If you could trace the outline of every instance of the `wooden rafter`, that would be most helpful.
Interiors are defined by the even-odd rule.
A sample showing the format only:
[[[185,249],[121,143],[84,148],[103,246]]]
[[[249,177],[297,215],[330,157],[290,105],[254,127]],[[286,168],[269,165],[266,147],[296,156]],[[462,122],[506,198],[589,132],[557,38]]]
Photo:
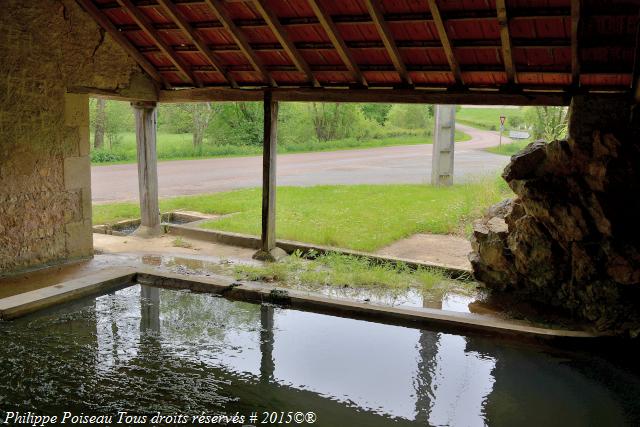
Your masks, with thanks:
[[[381,38],[387,52],[404,85],[411,86],[413,83],[411,78],[398,49],[390,29],[385,20],[381,9],[379,0],[364,0],[365,4],[376,28]]]
[[[451,42],[448,36],[445,25],[436,2],[436,0],[427,0],[429,5],[432,16],[441,42],[446,56],[457,85],[464,85],[459,65],[454,53]]]
[[[271,86],[276,86],[275,81],[260,59],[250,45],[248,41],[240,29],[236,25],[221,0],[206,0],[206,2],[213,10],[224,27],[230,34],[253,68],[260,73],[264,81]]]
[[[147,36],[151,38],[160,49],[170,60],[184,76],[188,83],[195,84],[201,87],[201,84],[192,72],[188,64],[177,55],[175,51],[162,39],[154,28],[150,20],[129,0],[117,0],[120,5],[126,10],[131,17]]]
[[[151,78],[167,87],[170,85],[168,83],[164,78],[155,68],[135,47],[122,33],[120,33],[110,20],[95,6],[91,0],[78,0],[87,13],[89,13],[93,18],[110,36],[114,38]]]
[[[309,66],[297,49],[295,45],[284,28],[281,24],[273,9],[268,6],[264,0],[254,0],[254,4],[257,10],[265,21],[278,40],[280,44],[295,65],[298,70],[306,74],[307,78],[314,87],[319,87],[320,85]]]
[[[237,83],[233,77],[231,76],[226,68],[211,50],[208,46],[206,42],[189,23],[171,0],[157,0],[160,5],[169,16],[183,31],[199,51],[225,78],[231,87],[236,88],[238,87]]]
[[[579,45],[579,27],[581,10],[581,0],[571,0],[571,46],[572,80],[572,84],[575,86],[579,86],[580,80],[580,68]]]
[[[358,66],[345,42],[339,33],[335,24],[330,16],[318,0],[308,0],[309,3],[320,24],[323,28],[333,45],[342,60],[352,74],[355,81],[363,86],[368,86],[367,81]]]
[[[640,12],[639,10],[638,22],[636,32],[636,39],[634,57],[634,65],[632,77],[632,92],[637,103],[640,103]]]
[[[496,0],[497,16],[500,29],[500,35],[502,48],[502,52],[505,70],[509,84],[513,84],[517,83],[517,78],[515,66],[513,59],[512,47],[512,43],[509,30],[509,24],[505,0]]]

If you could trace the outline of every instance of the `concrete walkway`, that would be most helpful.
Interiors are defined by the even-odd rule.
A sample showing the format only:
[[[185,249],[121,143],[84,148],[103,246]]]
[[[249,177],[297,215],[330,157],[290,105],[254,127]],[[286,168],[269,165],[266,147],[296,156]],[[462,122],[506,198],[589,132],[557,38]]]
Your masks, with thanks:
[[[430,182],[432,149],[430,144],[279,155],[277,171],[278,186],[302,186],[344,184],[357,184],[426,183]],[[243,188],[257,187],[261,185],[262,158],[258,156],[159,162],[158,169],[160,197],[220,192]],[[454,181],[461,182],[472,176],[497,173],[509,162],[509,157],[488,153],[482,149],[498,144],[498,132],[480,130],[459,124],[457,128],[469,134],[472,140],[456,144]],[[92,166],[92,202],[134,201],[138,199],[137,168],[135,164]]]
[[[395,242],[377,251],[376,254],[401,258],[447,265],[462,269],[471,270],[471,265],[468,259],[468,255],[471,251],[471,244],[467,239],[460,237],[449,235],[424,234],[420,233]]]

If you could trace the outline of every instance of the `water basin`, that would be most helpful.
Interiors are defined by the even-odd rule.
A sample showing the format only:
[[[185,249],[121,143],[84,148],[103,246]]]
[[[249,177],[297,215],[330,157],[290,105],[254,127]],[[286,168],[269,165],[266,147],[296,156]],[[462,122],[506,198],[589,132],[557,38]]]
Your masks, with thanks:
[[[467,336],[394,326],[243,302],[233,302],[213,295],[135,285],[118,291],[9,322],[0,322],[0,412],[11,410],[54,414],[68,411],[111,415],[123,410],[135,413],[248,413],[267,411],[314,411],[317,426],[446,426],[525,426],[638,425],[640,386],[639,376],[604,356],[587,352],[565,351],[478,336]]]

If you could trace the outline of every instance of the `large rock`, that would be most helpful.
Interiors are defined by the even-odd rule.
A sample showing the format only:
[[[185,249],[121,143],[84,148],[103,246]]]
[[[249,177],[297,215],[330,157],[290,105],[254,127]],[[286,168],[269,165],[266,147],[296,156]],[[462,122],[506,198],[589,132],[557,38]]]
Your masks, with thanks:
[[[630,131],[603,133],[596,131],[589,136],[548,143],[534,142],[512,158],[502,175],[518,197],[503,202],[491,208],[485,217],[475,222],[472,242],[473,252],[470,257],[475,277],[493,291],[559,308],[572,316],[591,322],[598,328],[637,335],[640,327],[640,136]]]

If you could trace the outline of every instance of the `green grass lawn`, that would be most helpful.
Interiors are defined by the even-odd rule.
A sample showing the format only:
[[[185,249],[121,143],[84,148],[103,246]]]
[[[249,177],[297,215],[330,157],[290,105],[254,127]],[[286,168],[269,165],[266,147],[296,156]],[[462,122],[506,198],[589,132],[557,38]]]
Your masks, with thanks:
[[[510,130],[512,123],[522,123],[524,116],[524,110],[521,108],[482,108],[462,107],[456,114],[456,121],[476,128],[488,130],[499,130],[500,124],[499,117],[502,115],[506,116],[505,129]]]
[[[372,185],[293,187],[278,187],[277,198],[277,237],[311,243],[368,251],[374,251],[395,241],[419,232],[443,234],[462,234],[470,232],[470,222],[482,214],[483,209],[511,194],[509,189],[501,178],[493,177],[471,183],[438,188],[426,185]],[[234,214],[220,219],[203,223],[203,228],[260,235],[261,189],[255,188],[208,195],[188,196],[160,200],[160,207],[163,212],[178,209],[194,210],[205,213]],[[119,220],[138,217],[140,212],[137,203],[94,204],[93,211],[93,224],[111,223]]]
[[[192,144],[192,138],[190,134],[176,134],[158,133],[157,138],[157,151],[159,160],[179,160],[203,158],[228,157],[260,155],[263,148],[259,146],[237,145],[215,145],[205,144],[199,152],[195,151]],[[278,146],[278,154],[353,149],[401,145],[428,144],[432,143],[431,136],[406,135],[364,140],[358,140],[354,138],[322,142],[303,142]],[[134,133],[122,133],[120,142],[111,150],[98,151],[92,150],[92,164],[98,164],[132,163],[136,162],[136,146]],[[460,142],[469,140],[470,136],[464,132],[456,131],[456,141]]]
[[[518,152],[532,142],[529,139],[524,141],[515,141],[511,143],[506,144],[502,144],[502,146],[498,146],[487,148],[486,151],[496,154],[511,156]]]

